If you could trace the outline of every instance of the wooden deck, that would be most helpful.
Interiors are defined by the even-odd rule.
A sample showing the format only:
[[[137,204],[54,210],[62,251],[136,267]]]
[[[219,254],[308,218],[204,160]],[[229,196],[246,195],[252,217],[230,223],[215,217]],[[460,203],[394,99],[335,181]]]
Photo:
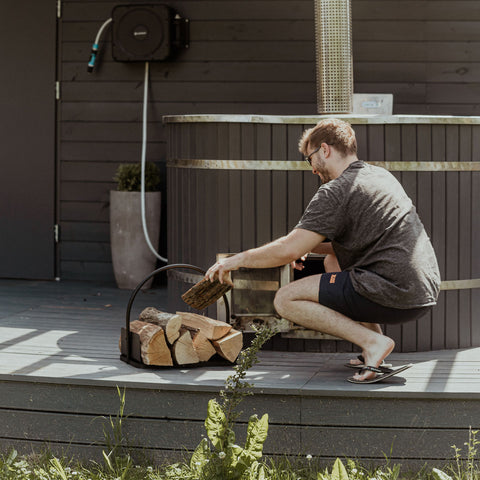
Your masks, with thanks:
[[[49,447],[54,450],[91,458],[97,458],[105,444],[103,430],[106,418],[119,410],[117,387],[126,388],[126,402],[124,432],[130,446],[155,460],[178,457],[184,449],[194,449],[205,432],[203,425],[208,400],[216,395],[232,370],[228,367],[190,368],[148,370],[137,369],[119,360],[118,341],[130,292],[107,286],[75,282],[41,282],[0,280],[0,447],[5,449],[14,446],[21,451]],[[261,352],[261,363],[250,370],[248,379],[255,384],[254,396],[244,401],[242,423],[253,413],[270,413],[270,434],[264,449],[267,455],[286,455],[311,454],[326,460],[346,456],[382,462],[384,453],[394,460],[404,463],[439,462],[453,457],[452,445],[462,446],[467,439],[469,427],[480,428],[480,348],[417,353],[394,353],[389,357],[394,364],[414,363],[412,368],[384,383],[369,385],[353,385],[344,380],[353,372],[342,365],[350,355],[337,353]],[[165,288],[138,294],[133,310],[134,314],[146,306],[165,307],[167,301]],[[238,442],[242,441],[245,429],[240,423]]]

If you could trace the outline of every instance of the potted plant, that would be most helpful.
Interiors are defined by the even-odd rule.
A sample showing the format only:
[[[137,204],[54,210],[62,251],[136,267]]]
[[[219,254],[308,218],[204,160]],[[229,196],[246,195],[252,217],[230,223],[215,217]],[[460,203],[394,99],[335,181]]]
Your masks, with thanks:
[[[141,163],[136,164],[120,164],[113,179],[117,182],[117,190],[110,191],[110,234],[112,261],[116,283],[120,289],[133,289],[151,272],[155,269],[157,258],[147,244],[142,223],[141,206]],[[154,249],[158,250],[160,227],[161,203],[161,193],[158,189],[160,178],[160,172],[157,166],[151,162],[146,162],[145,167],[145,215],[148,235]],[[141,288],[151,288],[152,279]]]

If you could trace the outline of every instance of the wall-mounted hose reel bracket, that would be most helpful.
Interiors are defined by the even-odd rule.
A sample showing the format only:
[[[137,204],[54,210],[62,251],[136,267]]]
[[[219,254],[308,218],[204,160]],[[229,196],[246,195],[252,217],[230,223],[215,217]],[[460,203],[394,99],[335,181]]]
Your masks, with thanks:
[[[168,5],[160,4],[133,4],[131,5],[119,5],[113,8],[110,18],[103,23],[98,31],[92,48],[87,71],[92,72],[94,68],[101,38],[107,27],[111,25],[112,49],[112,56],[115,61],[124,62],[148,62],[165,61],[170,59],[183,49],[188,48],[189,44],[189,19],[183,17]]]
[[[112,11],[112,53],[113,59],[120,62],[153,61],[162,61],[166,60],[183,48],[188,48],[188,19],[183,18],[170,7],[162,4],[118,5]]]

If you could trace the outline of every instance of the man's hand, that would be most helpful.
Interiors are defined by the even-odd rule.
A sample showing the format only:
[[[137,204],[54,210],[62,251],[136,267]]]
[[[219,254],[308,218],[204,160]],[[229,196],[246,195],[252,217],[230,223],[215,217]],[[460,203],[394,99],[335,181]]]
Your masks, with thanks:
[[[205,274],[205,278],[211,281],[218,279],[221,284],[226,283],[233,286],[233,283],[230,275],[230,271],[236,270],[240,267],[240,263],[237,257],[240,255],[234,255],[234,256],[226,258],[220,260],[209,268]]]
[[[305,267],[303,263],[306,259],[308,254],[306,254],[301,257],[301,258],[296,260],[292,262],[291,263],[292,268],[296,269],[297,270],[303,270]]]

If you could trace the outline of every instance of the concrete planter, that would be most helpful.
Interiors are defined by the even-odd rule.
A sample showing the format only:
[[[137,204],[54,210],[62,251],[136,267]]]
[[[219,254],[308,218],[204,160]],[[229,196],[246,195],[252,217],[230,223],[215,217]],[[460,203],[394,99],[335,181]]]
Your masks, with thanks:
[[[119,289],[133,289],[151,272],[155,269],[157,260],[149,248],[144,236],[141,217],[141,192],[110,191],[110,235],[112,259],[115,278]],[[147,228],[153,248],[158,249],[160,229],[161,201],[161,192],[147,192],[145,201]],[[143,289],[151,288],[152,278],[144,285]]]

